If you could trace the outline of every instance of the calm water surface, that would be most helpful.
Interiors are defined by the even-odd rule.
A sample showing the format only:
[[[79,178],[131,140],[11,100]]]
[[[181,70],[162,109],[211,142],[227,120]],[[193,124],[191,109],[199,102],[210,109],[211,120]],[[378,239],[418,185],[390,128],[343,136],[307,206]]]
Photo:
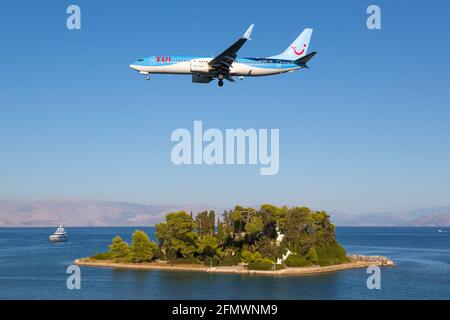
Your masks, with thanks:
[[[439,228],[444,232],[438,232],[438,228],[425,228],[337,227],[337,237],[341,244],[351,253],[388,256],[398,264],[395,268],[382,268],[381,290],[368,290],[366,286],[367,275],[365,269],[348,270],[327,274],[296,277],[278,276],[251,276],[186,272],[118,270],[103,268],[81,267],[81,290],[68,290],[66,284],[67,276],[66,269],[76,258],[88,256],[106,250],[113,236],[119,235],[128,241],[135,228],[66,228],[70,238],[70,242],[51,244],[47,239],[55,228],[0,228],[0,299],[450,299],[450,228]],[[152,235],[153,228],[140,228]]]

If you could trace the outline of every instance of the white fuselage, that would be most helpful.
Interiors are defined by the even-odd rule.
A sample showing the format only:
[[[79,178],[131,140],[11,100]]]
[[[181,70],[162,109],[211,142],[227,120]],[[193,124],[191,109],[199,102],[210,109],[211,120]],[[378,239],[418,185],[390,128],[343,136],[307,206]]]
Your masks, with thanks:
[[[195,57],[173,56],[153,56],[137,61],[129,66],[143,74],[195,74],[215,77],[221,72],[210,67],[209,62],[213,59],[209,57]],[[271,58],[237,58],[231,65],[229,69],[229,76],[265,76],[289,72],[302,68],[291,61],[270,59]]]

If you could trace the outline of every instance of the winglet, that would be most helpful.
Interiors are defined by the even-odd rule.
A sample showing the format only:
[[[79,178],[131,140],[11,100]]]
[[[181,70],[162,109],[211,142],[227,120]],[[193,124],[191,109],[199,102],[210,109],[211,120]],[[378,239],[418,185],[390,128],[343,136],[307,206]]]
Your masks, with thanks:
[[[255,24],[251,24],[247,30],[244,34],[242,38],[249,40],[251,40],[250,38],[254,25]]]

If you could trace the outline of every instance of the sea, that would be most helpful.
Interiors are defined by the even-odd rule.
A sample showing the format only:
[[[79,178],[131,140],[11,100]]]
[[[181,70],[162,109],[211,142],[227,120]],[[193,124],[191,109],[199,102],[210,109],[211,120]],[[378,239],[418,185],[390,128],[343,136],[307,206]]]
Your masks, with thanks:
[[[0,228],[0,299],[152,299],[218,299],[222,300],[239,299],[388,299],[450,299],[450,228],[422,227],[337,227],[336,233],[339,242],[344,246],[348,253],[386,256],[395,261],[396,267],[381,267],[379,277],[380,289],[367,286],[368,282],[373,284],[372,271],[363,268],[305,276],[294,276],[211,274],[196,272],[125,270],[91,267],[80,267],[79,288],[75,287],[70,267],[75,259],[106,251],[113,237],[119,235],[129,242],[133,230],[140,229],[153,236],[154,228],[108,227],[67,228],[70,239],[67,243],[50,243],[47,238],[56,228]]]

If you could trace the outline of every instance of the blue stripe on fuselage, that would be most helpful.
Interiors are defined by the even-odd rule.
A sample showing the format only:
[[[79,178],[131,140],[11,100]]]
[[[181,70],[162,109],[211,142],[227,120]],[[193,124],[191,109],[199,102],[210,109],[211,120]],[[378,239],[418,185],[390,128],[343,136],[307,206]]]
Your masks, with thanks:
[[[235,60],[239,63],[241,63],[246,64],[256,68],[277,69],[286,69],[298,67],[297,65],[292,62],[294,61],[286,60],[280,60],[264,58],[238,58]]]

